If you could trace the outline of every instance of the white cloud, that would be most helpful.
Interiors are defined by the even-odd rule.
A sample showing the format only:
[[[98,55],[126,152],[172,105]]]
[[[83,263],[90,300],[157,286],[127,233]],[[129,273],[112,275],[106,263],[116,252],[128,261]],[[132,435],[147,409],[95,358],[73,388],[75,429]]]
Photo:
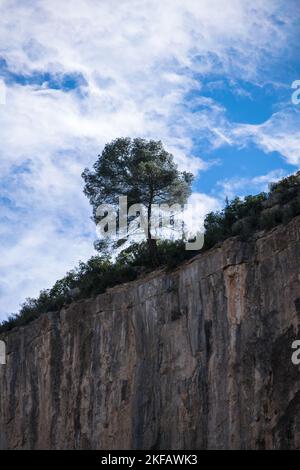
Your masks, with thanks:
[[[300,136],[300,109],[295,105],[273,114],[267,121],[260,125],[252,125],[246,124],[242,125],[238,125],[233,129],[232,136],[240,145],[246,145],[249,141],[253,142],[267,153],[272,152],[279,152],[286,160],[290,164],[299,167],[300,163],[300,150],[299,146]]]
[[[2,312],[14,312],[19,303],[29,296],[36,296],[38,291],[46,287],[50,287],[58,278],[63,277],[67,270],[73,269],[80,259],[83,260],[90,256],[91,252],[92,237],[85,238],[79,234],[72,238],[67,231],[59,233],[56,227],[46,217],[36,222],[33,226],[22,231],[22,222],[19,226],[20,232],[17,243],[13,246],[4,247],[1,251],[1,274],[0,285],[1,307]]]
[[[276,169],[278,170],[273,170],[264,175],[262,175],[250,178],[245,178],[238,177],[228,178],[217,182],[217,187],[221,189],[218,192],[218,197],[223,200],[227,197],[228,199],[232,199],[236,196],[243,196],[268,190],[269,183],[276,181],[286,176],[286,172],[281,169]]]
[[[251,75],[256,72],[258,64],[258,56],[264,52],[275,53],[273,45],[276,41],[277,47],[285,41],[289,29],[280,28],[274,19],[285,20],[284,3],[271,0],[256,0],[253,4],[239,0],[185,0],[166,0],[162,2],[155,0],[126,0],[121,3],[117,0],[98,2],[91,0],[75,0],[71,3],[57,0],[35,0],[25,3],[19,0],[3,0],[1,7],[2,25],[1,44],[5,44],[4,55],[15,70],[28,70],[44,68],[79,70],[90,76],[96,71],[104,76],[117,75],[118,79],[138,73],[144,74],[156,64],[169,63],[175,60],[181,65],[189,67],[197,56],[201,56],[197,69],[207,71],[216,65],[231,70],[237,67]],[[239,54],[238,65],[233,63],[230,55],[226,53],[229,48]]]
[[[12,73],[29,75],[46,72],[57,78],[67,74],[81,73],[87,83],[79,90],[66,92],[32,84],[23,86],[11,82],[7,83],[6,105],[0,107],[0,195],[9,199],[13,207],[1,206],[0,286],[2,290],[0,314],[16,309],[25,296],[37,294],[39,289],[48,286],[81,258],[87,258],[92,252],[93,227],[89,219],[90,209],[83,195],[80,174],[83,168],[92,164],[105,142],[119,136],[139,136],[162,139],[168,149],[173,152],[180,167],[196,173],[210,166],[194,149],[194,136],[212,149],[235,140],[222,108],[212,100],[201,96],[201,77],[208,73],[223,74],[234,80],[239,78],[258,81],[266,72],[276,53],[273,44],[284,53],[292,33],[292,25],[283,2],[269,0],[250,2],[242,0],[184,0],[132,0],[116,1],[74,0],[70,3],[53,0],[3,0],[1,4],[0,53]],[[198,214],[215,207],[215,201],[206,195],[192,195]],[[270,148],[272,133],[261,145]],[[189,101],[184,98],[191,90],[196,97]]]
[[[215,211],[221,209],[221,203],[220,199],[215,198],[202,193],[194,192],[190,197],[188,201],[187,208],[184,214],[184,219],[188,232],[192,234],[203,231],[203,227],[205,216],[210,212]]]

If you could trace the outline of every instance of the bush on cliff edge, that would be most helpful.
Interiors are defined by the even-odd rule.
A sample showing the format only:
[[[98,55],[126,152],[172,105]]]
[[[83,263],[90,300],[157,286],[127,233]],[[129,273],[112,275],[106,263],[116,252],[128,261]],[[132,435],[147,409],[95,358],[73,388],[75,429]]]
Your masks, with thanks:
[[[51,289],[41,291],[39,297],[26,299],[18,314],[12,315],[0,325],[0,334],[8,331],[15,327],[23,326],[36,319],[42,313],[61,310],[62,306],[81,298],[87,298],[104,292],[107,288],[136,279],[141,273],[153,270],[153,265],[146,242],[133,244],[121,252],[113,263],[107,256],[94,256],[85,263],[80,262],[78,267],[67,273],[65,277],[57,281]],[[295,174],[271,184],[269,193],[263,193],[253,196],[248,196],[243,199],[236,197],[231,202],[227,201],[224,210],[207,214],[205,221],[205,242],[203,250],[208,249],[230,237],[237,236],[242,240],[248,240],[257,230],[268,230],[281,223],[287,223],[294,217],[300,214],[300,171]],[[158,243],[158,254],[159,266],[165,266],[171,269],[185,260],[192,257],[196,252],[185,251],[185,244],[183,240],[175,241],[162,241]]]

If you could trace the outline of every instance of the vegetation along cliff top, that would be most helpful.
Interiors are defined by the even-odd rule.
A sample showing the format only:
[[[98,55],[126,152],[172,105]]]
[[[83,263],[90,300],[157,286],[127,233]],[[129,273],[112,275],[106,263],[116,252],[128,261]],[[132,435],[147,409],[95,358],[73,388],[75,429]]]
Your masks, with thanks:
[[[58,310],[75,299],[93,297],[118,284],[134,280],[143,272],[150,272],[153,268],[153,263],[146,242],[133,244],[125,249],[113,261],[108,254],[101,254],[94,256],[85,263],[81,261],[78,266],[61,279],[57,281],[51,289],[42,290],[37,298],[28,298],[21,307],[19,313],[13,314],[0,325],[0,332],[4,333],[15,327],[24,326],[44,313]],[[223,210],[207,214],[204,224],[205,230],[205,242],[202,251],[207,250],[230,237],[236,236],[245,241],[249,240],[257,231],[269,230],[280,224],[286,224],[294,217],[300,214],[300,170],[299,172],[270,185],[268,193],[263,192],[253,196],[248,196],[242,199],[236,196],[231,202],[227,201]],[[170,270],[196,254],[192,251],[185,251],[183,240],[171,241],[164,240],[157,243],[157,266],[165,267]]]

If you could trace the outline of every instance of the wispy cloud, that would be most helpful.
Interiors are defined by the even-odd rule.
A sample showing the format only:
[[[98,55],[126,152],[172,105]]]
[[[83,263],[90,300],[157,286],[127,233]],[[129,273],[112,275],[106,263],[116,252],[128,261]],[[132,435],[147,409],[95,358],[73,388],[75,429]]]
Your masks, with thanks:
[[[241,127],[230,123],[224,106],[201,93],[203,81],[212,75],[215,81],[244,79],[258,83],[268,81],[270,66],[279,59],[278,52],[285,54],[294,38],[295,11],[298,3],[269,0],[250,2],[242,0],[185,0],[142,0],[108,1],[80,0],[65,2],[54,0],[2,0],[0,7],[0,73],[6,81],[6,105],[0,107],[0,194],[1,198],[0,259],[0,316],[14,309],[28,295],[36,295],[39,289],[48,286],[81,258],[87,258],[93,251],[94,227],[89,219],[90,209],[82,193],[81,170],[92,163],[106,142],[118,136],[140,136],[162,140],[175,157],[181,169],[187,169],[197,174],[209,169],[215,160],[213,151],[224,145],[235,145],[250,138],[267,151],[275,147],[288,129],[288,123],[280,133],[276,116],[262,127]],[[217,206],[218,201],[210,196],[197,194],[192,196],[200,214]],[[295,146],[290,135],[283,153],[291,161],[298,161]],[[247,91],[237,87],[237,93],[247,95]]]
[[[272,182],[277,181],[282,178],[286,176],[286,172],[281,169],[271,171],[264,175],[260,175],[255,177],[249,178],[240,178],[238,177],[228,178],[217,182],[216,187],[220,198],[224,200],[226,198],[231,199],[236,196],[242,197],[250,194],[264,191],[268,191],[269,185]]]
[[[299,168],[300,162],[300,149],[299,145],[300,139],[300,109],[295,105],[281,110],[273,114],[267,121],[260,125],[239,125],[234,128],[232,134],[233,138],[241,145],[247,145],[249,141],[253,142],[267,153],[274,152],[280,153],[287,162]]]

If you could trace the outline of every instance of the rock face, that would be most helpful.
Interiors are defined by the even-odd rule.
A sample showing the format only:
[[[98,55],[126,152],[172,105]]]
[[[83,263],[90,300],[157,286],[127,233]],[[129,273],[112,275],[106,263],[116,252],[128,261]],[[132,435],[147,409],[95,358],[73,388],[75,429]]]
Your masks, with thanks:
[[[114,288],[94,299],[75,302],[58,313],[46,314],[24,328],[15,329],[7,335],[7,364],[0,367],[0,447],[27,449],[212,449],[291,449],[300,448],[300,368],[292,363],[292,342],[300,336],[300,217],[285,226],[280,226],[266,234],[259,234],[251,243],[231,239],[185,264],[172,273],[156,272],[146,278]]]

